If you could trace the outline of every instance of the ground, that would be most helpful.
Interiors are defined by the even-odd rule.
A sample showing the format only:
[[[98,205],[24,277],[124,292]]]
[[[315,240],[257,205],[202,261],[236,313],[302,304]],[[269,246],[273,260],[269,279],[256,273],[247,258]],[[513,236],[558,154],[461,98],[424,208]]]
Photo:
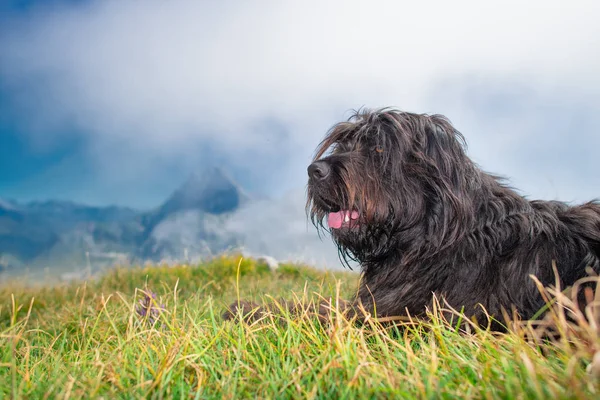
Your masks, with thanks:
[[[370,321],[360,327],[333,313],[330,324],[322,326],[310,317],[291,319],[283,323],[269,318],[251,325],[222,321],[220,314],[229,302],[241,298],[265,302],[281,298],[314,301],[319,295],[350,298],[358,283],[358,274],[349,272],[329,273],[303,266],[285,265],[274,271],[257,261],[228,256],[216,258],[202,265],[169,267],[137,267],[116,269],[95,280],[48,286],[13,283],[0,288],[0,398],[389,398],[588,398],[597,396],[600,389],[600,340],[595,326],[582,321],[577,325],[566,322],[558,312],[550,322],[564,335],[554,343],[532,338],[533,329],[521,323],[511,333],[498,335],[478,328],[466,334],[439,319],[434,311],[430,322],[385,329]],[[567,301],[558,294],[559,303]]]

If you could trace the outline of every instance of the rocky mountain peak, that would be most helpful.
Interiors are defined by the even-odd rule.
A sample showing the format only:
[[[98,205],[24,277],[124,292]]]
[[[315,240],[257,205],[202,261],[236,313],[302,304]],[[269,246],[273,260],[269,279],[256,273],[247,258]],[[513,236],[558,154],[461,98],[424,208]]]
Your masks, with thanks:
[[[192,173],[186,182],[173,193],[161,207],[161,214],[170,214],[179,211],[194,209],[200,210],[207,213],[216,215],[234,211],[242,204],[247,201],[248,197],[234,180],[219,167],[213,167],[197,173]]]

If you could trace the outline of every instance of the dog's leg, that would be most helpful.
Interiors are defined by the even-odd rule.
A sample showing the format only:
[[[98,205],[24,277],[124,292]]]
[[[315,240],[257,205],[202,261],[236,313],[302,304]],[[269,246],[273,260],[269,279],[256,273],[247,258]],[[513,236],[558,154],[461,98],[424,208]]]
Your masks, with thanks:
[[[267,310],[254,302],[241,300],[231,303],[223,313],[222,318],[227,321],[236,319],[238,315],[241,315],[242,320],[247,323],[251,323],[263,318]]]

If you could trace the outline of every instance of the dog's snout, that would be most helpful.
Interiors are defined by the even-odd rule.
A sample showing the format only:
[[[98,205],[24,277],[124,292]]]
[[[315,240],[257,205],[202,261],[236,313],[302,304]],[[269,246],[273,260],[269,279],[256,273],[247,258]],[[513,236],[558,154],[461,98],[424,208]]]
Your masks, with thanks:
[[[328,163],[324,161],[316,161],[309,165],[308,169],[308,173],[309,177],[318,180],[322,180],[328,177],[330,173],[331,169]]]

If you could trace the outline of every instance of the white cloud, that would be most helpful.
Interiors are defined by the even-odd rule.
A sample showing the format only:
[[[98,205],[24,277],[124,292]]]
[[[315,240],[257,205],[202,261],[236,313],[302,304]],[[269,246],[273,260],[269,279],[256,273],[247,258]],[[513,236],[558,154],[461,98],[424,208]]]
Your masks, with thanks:
[[[282,193],[305,184],[305,169],[313,150],[328,128],[353,107],[395,106],[414,112],[446,113],[471,142],[471,155],[487,169],[510,176],[528,194],[581,199],[600,190],[600,183],[589,160],[597,158],[599,120],[588,118],[588,125],[571,130],[543,123],[563,113],[561,121],[579,118],[579,107],[590,115],[600,112],[600,23],[600,3],[596,1],[515,1],[493,2],[471,1],[258,1],[254,2],[144,1],[122,1],[112,0],[59,8],[44,8],[3,30],[1,38],[0,78],[13,92],[22,124],[27,124],[34,140],[44,146],[61,139],[60,133],[73,126],[88,135],[90,156],[106,174],[127,168],[129,179],[148,177],[152,156],[163,159],[191,156],[208,141],[226,160],[250,170],[260,164],[259,174],[275,174],[273,193]],[[495,116],[493,96],[508,93],[499,106],[515,103],[522,96],[496,84],[520,84],[527,98],[512,109]],[[143,170],[135,171],[136,160],[120,163],[117,148],[134,149],[145,154]],[[554,152],[576,144],[576,151],[565,151],[562,158],[534,147],[548,139]],[[467,92],[474,82],[481,82],[474,97]],[[273,121],[284,129],[272,130],[266,121]],[[556,101],[556,108],[543,106]],[[274,161],[254,163],[256,159]]]
[[[300,191],[293,191],[285,194],[280,200],[265,200],[252,203],[238,211],[227,221],[223,229],[242,239],[245,251],[251,256],[269,256],[281,261],[287,260],[301,262],[311,265],[316,265],[330,269],[341,269],[342,265],[337,254],[337,249],[333,244],[328,233],[323,233],[321,237],[317,235],[315,227],[307,220],[304,208],[304,193]]]
[[[3,40],[4,55],[2,63],[4,78],[13,81],[43,77],[38,94],[41,98],[24,100],[37,108],[45,126],[73,123],[102,138],[137,136],[143,145],[156,149],[181,146],[200,136],[215,138],[226,147],[264,147],[265,133],[247,128],[268,116],[284,121],[308,145],[313,146],[328,126],[346,109],[363,105],[395,105],[408,109],[428,111],[425,98],[439,79],[467,72],[527,76],[533,85],[564,84],[586,86],[596,81],[600,58],[598,48],[600,5],[596,2],[574,2],[567,7],[561,1],[503,2],[500,6],[485,2],[314,1],[296,2],[265,1],[252,2],[147,1],[141,2],[105,1],[75,7],[42,11],[28,19]]]

